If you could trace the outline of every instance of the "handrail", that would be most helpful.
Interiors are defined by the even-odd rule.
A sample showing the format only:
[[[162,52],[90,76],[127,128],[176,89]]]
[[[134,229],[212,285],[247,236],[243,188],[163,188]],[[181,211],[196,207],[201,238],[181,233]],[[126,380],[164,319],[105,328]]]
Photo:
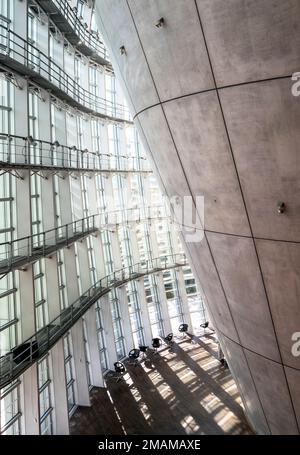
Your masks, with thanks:
[[[48,56],[9,28],[0,23],[0,54],[5,54],[14,60],[19,64],[26,66],[27,68],[46,80],[81,106],[89,111],[113,118],[130,122],[131,118],[129,110],[126,106],[107,100],[92,93],[85,89],[79,84]]]
[[[187,265],[186,255],[182,254],[177,254],[156,258],[151,260],[143,261],[134,265],[116,271],[102,278],[92,286],[71,305],[65,309],[54,319],[50,323],[17,346],[13,348],[10,352],[0,357],[0,387],[6,386],[40,358],[53,347],[58,340],[67,333],[70,329],[98,299],[112,290],[125,284],[130,281],[135,280],[147,275],[170,269]]]
[[[40,233],[27,236],[10,241],[0,243],[0,273],[6,273],[14,269],[20,268],[52,253],[57,250],[68,246],[78,240],[97,231],[113,227],[124,224],[139,223],[168,218],[163,206],[153,206],[151,207],[140,207],[99,213]]]
[[[67,21],[75,33],[78,37],[79,41],[82,41],[83,43],[106,61],[109,62],[109,59],[107,51],[103,43],[100,39],[87,29],[83,25],[67,1],[63,0],[52,0],[52,2]],[[52,15],[51,18],[57,27],[61,29],[61,22],[59,21],[55,22],[55,15]],[[45,2],[37,0],[38,3],[40,3],[42,8],[45,8]],[[47,3],[50,3],[49,0],[47,0]],[[60,30],[64,32],[65,30]]]
[[[82,238],[98,230],[96,220],[97,214],[71,222],[68,224],[35,234],[17,239],[10,242],[6,242],[0,243],[0,274],[6,273],[14,269],[22,267],[43,257],[59,249],[69,245]]]
[[[17,167],[41,167],[66,169],[75,171],[77,170],[111,172],[152,172],[145,158],[106,154],[100,154],[92,152],[86,149],[84,150],[64,145],[59,144],[58,141],[52,142],[42,140],[31,137],[25,137],[8,134],[4,134],[0,132],[0,167],[8,167],[12,166]]]
[[[129,225],[132,223],[138,224],[147,222],[152,221],[160,221],[163,219],[170,219],[169,213],[165,206],[155,205],[154,206],[144,207],[133,207],[120,210],[111,211],[107,212],[103,212],[99,214],[100,220],[99,222],[101,231],[104,228],[108,228],[115,227],[121,225]]]

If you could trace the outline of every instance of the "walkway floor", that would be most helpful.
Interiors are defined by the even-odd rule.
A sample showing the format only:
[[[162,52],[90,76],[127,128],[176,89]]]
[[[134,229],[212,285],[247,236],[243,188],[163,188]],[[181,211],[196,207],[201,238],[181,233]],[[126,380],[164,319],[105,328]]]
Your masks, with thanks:
[[[213,336],[207,335],[200,337],[187,338],[183,340],[177,340],[172,349],[164,348],[156,355],[150,354],[145,361],[135,366],[127,364],[127,372],[123,379],[119,382],[111,378],[107,378],[107,389],[94,388],[91,393],[92,407],[79,407],[71,419],[70,426],[71,434],[93,435],[148,434],[158,435],[211,434],[252,434],[245,418],[239,394],[235,383],[228,369],[224,368],[216,358],[217,346]]]

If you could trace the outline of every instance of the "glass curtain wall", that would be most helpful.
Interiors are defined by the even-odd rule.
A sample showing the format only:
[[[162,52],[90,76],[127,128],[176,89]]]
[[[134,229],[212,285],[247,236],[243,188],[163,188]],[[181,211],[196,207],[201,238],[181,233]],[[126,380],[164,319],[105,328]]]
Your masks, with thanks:
[[[17,435],[21,434],[21,421],[20,398],[20,381],[18,380],[10,384],[6,387],[1,390],[0,401],[1,406],[0,413],[0,429],[1,435]]]
[[[123,324],[121,313],[121,304],[119,296],[119,290],[115,289],[109,293],[109,298],[111,309],[113,327],[114,339],[116,348],[117,356],[119,360],[123,359],[126,355],[126,348]]]
[[[17,330],[19,312],[17,291],[18,287],[18,272],[10,272],[9,274],[0,276],[0,355],[4,355],[8,351],[17,344]],[[14,177],[8,173],[2,173],[1,172],[0,178],[0,261],[4,261],[8,259],[10,252],[10,247],[9,243],[14,239],[14,234],[16,219],[16,182]],[[0,135],[14,134],[14,119],[13,115],[14,97],[14,86],[10,80],[1,75],[0,78]],[[1,14],[8,19],[5,15],[9,13],[8,3],[4,2],[1,6]],[[0,150],[5,153],[8,147],[13,151],[13,144],[5,146],[0,143]]]
[[[68,410],[69,414],[72,414],[76,406],[75,389],[74,363],[73,357],[72,340],[70,333],[65,336],[63,341],[64,347],[64,360],[65,364],[66,386],[67,392]]]
[[[53,401],[52,382],[50,368],[50,358],[51,357],[47,356],[38,363],[38,375],[39,397],[39,403],[40,425],[40,431],[41,435],[49,435],[53,434]]]
[[[0,356],[6,355],[13,347],[17,345],[20,338],[20,328],[19,324],[20,312],[18,282],[19,272],[15,271],[4,275],[0,275]],[[1,172],[0,181],[0,261],[7,259],[9,254],[9,244],[14,238],[14,233],[16,225],[16,179],[8,173]],[[7,135],[14,134],[15,125],[14,118],[15,87],[9,75],[2,72],[0,76],[0,160],[14,153],[14,142],[2,139]],[[0,434],[5,435],[16,435],[21,434],[20,380],[16,380],[0,391]],[[0,5],[0,25],[6,27],[13,28],[13,3],[9,0],[1,0]],[[4,36],[0,38],[0,53],[6,52],[7,41]]]
[[[145,153],[133,124],[125,124],[118,119],[101,118],[81,107],[68,105],[67,99],[52,91],[50,95],[23,75],[10,71],[0,75],[0,160],[7,159],[7,154],[22,153],[29,149],[31,162],[40,165],[40,141],[52,141],[48,148],[54,164],[63,164],[62,145],[68,146],[68,156],[86,163],[88,157],[94,156],[96,165],[106,170],[113,169],[112,173],[89,173],[76,170],[54,171],[46,175],[43,168],[37,170],[26,170],[28,178],[23,182],[14,173],[0,172],[0,261],[7,259],[10,242],[18,238],[20,208],[18,197],[24,190],[29,194],[28,235],[34,234],[35,247],[42,246],[44,228],[58,228],[58,235],[62,236],[65,220],[76,220],[98,213],[103,215],[116,210],[122,211],[123,217],[118,226],[103,227],[98,233],[57,251],[51,258],[40,259],[27,267],[31,277],[28,295],[33,296],[33,313],[29,329],[36,331],[46,326],[58,308],[64,312],[86,289],[87,283],[94,284],[106,274],[110,274],[121,267],[128,267],[138,262],[146,269],[158,255],[163,263],[163,257],[181,249],[170,235],[170,228],[161,229],[166,213],[162,208],[160,221],[154,230],[155,220],[150,219],[148,208],[153,205],[162,206],[164,202],[157,180],[151,173],[139,173],[146,159]],[[143,320],[142,308],[148,308],[152,337],[165,335],[164,316],[168,307],[173,329],[182,319],[182,296],[186,293],[195,330],[205,317],[203,304],[190,268],[185,266],[181,282],[177,270],[145,276],[138,282],[133,281],[118,289],[112,290],[105,299],[99,299],[94,306],[98,339],[99,355],[102,371],[106,372],[111,364],[107,347],[114,346],[118,359],[123,359],[132,346],[126,346],[126,340],[132,335],[135,346],[151,343],[145,337],[147,320]],[[69,43],[52,16],[47,18],[34,0],[27,4],[27,24],[24,16],[24,28],[17,31],[27,41],[51,57],[45,76],[54,83],[57,65],[62,71],[54,85],[67,92],[62,76],[63,72],[78,83],[76,97],[86,89],[93,99],[100,97],[106,100],[106,114],[119,117],[119,104],[124,105],[124,97],[110,67],[101,66],[94,56],[82,54]],[[16,270],[0,277],[0,355],[6,355],[24,339],[23,334],[29,331],[20,310],[26,299],[19,294],[22,283],[21,271]],[[90,338],[88,318],[82,318],[83,329],[79,341],[69,332],[63,339],[63,356],[67,387],[68,410],[71,415],[75,408],[78,381],[72,341],[84,343],[88,384],[93,385],[90,354],[94,352],[89,345]],[[51,370],[51,350],[48,356],[38,360],[38,404],[40,416],[39,429],[40,434],[53,434],[56,430],[54,390],[53,385],[56,372]],[[22,434],[23,383],[19,379],[1,391],[1,434]],[[97,32],[91,8],[83,1],[71,0],[70,4],[81,22]],[[14,28],[14,4],[25,8],[25,2],[2,0],[0,4],[0,24]],[[31,71],[40,71],[39,51],[33,51],[29,56]],[[139,208],[139,221],[130,222],[128,208]],[[47,200],[53,201],[53,222],[49,223]],[[8,135],[20,134],[24,145],[18,148],[16,138],[6,139]],[[103,322],[112,318],[112,330],[107,330]],[[0,39],[0,53],[6,51],[6,41]],[[134,169],[138,172],[117,172],[118,169]],[[131,334],[124,333],[124,328],[131,330]],[[109,318],[106,312],[109,303]],[[20,105],[23,110],[20,117]]]
[[[163,272],[163,279],[165,292],[168,305],[168,311],[170,319],[172,332],[177,332],[180,324],[184,322],[182,304],[182,299],[179,286],[178,279],[178,275],[176,270],[172,269],[167,271]],[[175,254],[171,238],[171,234],[170,230],[168,226],[163,224],[158,224],[157,228],[158,250],[163,264],[164,258],[170,254],[172,255]]]
[[[108,361],[107,344],[103,320],[103,311],[102,307],[103,301],[99,300],[96,304],[95,308],[96,312],[96,323],[98,339],[98,344],[100,355],[100,359],[102,371],[103,373],[107,372],[108,368]]]
[[[197,285],[195,278],[189,265],[182,267],[182,274],[183,272],[185,290],[187,298],[188,304],[188,309],[190,314],[192,325],[192,329],[195,334],[201,334],[204,330],[200,328],[200,324],[208,321],[208,316],[205,307],[204,301],[200,290]],[[179,238],[177,240],[178,243],[179,253],[183,253],[183,247],[181,242]]]

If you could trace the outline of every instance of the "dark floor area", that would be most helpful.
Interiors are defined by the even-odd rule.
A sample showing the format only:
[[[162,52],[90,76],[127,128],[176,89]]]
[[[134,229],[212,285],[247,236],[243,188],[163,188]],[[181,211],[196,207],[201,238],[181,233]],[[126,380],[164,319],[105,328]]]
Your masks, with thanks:
[[[224,368],[216,358],[217,346],[213,336],[208,335],[201,337],[188,337],[183,340],[175,340],[172,350],[164,348],[157,355],[149,354],[146,360],[136,366],[126,364],[127,372],[122,380],[117,383],[115,379],[107,378],[107,389],[95,388],[91,391],[91,407],[81,407],[77,409],[70,422],[70,428],[71,434],[91,435],[150,434],[164,435],[169,434],[181,435],[188,434],[251,434],[251,430],[246,421],[237,388],[228,369]]]

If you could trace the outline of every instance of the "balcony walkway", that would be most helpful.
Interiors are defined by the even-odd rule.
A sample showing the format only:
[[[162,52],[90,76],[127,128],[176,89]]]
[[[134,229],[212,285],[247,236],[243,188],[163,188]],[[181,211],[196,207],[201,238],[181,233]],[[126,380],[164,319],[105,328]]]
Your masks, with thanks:
[[[44,257],[48,257],[58,250],[69,246],[77,241],[102,230],[115,230],[118,225],[125,225],[129,226],[133,223],[140,223],[159,222],[163,219],[168,219],[166,209],[162,206],[153,206],[151,207],[129,208],[130,209],[107,212],[104,212],[87,217],[56,228],[8,242],[0,243],[0,275],[8,273],[13,270],[23,270],[29,265]]]
[[[99,228],[96,224],[96,218],[98,214],[72,222],[66,225],[36,234],[0,244],[0,275],[5,274],[17,269],[22,270],[28,265],[33,263],[42,258],[49,256],[58,250],[66,247],[78,241],[99,230]]]
[[[0,357],[0,388],[5,387],[14,380],[28,368],[45,355],[70,329],[98,299],[112,290],[124,285],[129,282],[151,274],[171,269],[188,265],[188,263],[184,254],[176,254],[178,255],[167,256],[139,263],[117,271],[104,277],[92,286],[71,305],[62,311],[60,315],[43,328],[2,357]]]
[[[67,103],[67,104],[84,112],[115,122],[133,124],[128,108],[126,106],[111,102],[103,98],[99,97],[85,89],[76,81],[65,72],[59,65],[49,58],[49,56],[42,52],[35,46],[5,26],[0,24],[0,63],[10,70],[28,78],[39,86],[43,88]]]
[[[0,134],[0,169],[5,170],[18,169],[43,170],[54,172],[75,172],[84,173],[91,172],[95,174],[106,173],[152,173],[152,172],[145,158],[125,157],[116,155],[112,156],[107,154],[96,154],[87,150],[82,150],[64,145],[60,145],[57,141],[53,143],[29,137],[24,137],[13,135]]]
[[[37,2],[40,6],[50,17],[53,22],[71,44],[75,46],[81,53],[102,65],[111,66],[104,44],[91,33],[84,26],[66,0],[37,0]]]

